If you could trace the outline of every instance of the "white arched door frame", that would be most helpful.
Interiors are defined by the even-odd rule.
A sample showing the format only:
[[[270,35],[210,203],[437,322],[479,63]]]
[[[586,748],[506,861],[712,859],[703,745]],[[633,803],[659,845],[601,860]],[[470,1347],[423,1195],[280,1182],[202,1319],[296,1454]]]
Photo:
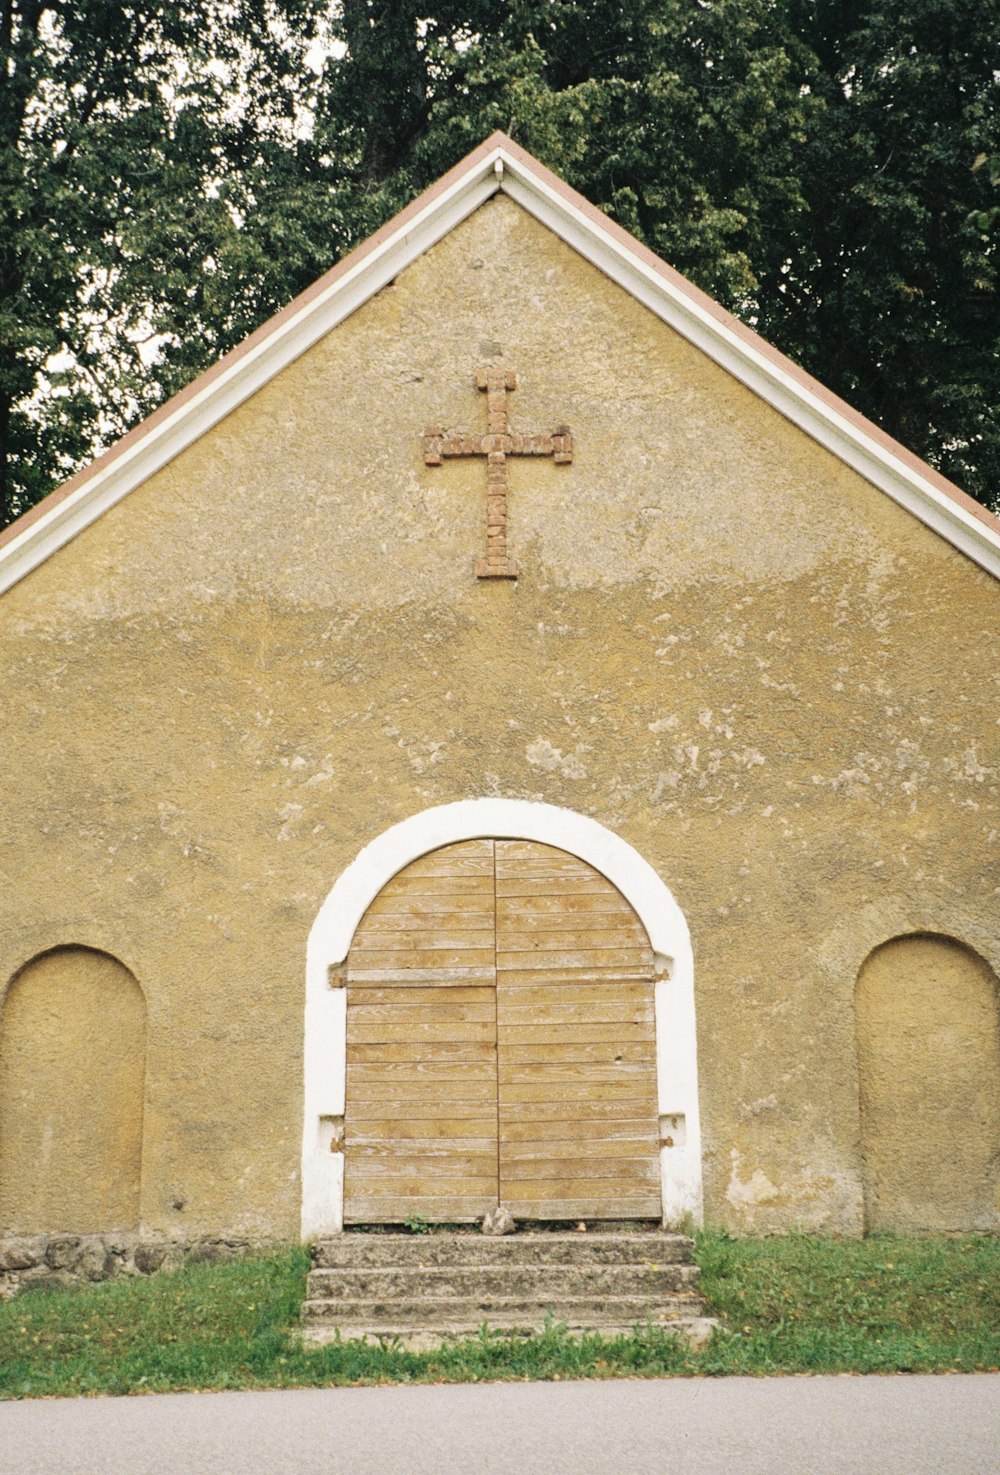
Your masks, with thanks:
[[[345,1108],[346,1072],[346,988],[335,986],[330,977],[346,959],[356,929],[371,902],[397,872],[421,856],[447,845],[476,838],[520,839],[543,843],[573,854],[606,877],[630,903],[647,931],[655,958],[655,1020],[661,1159],[663,1222],[669,1226],[686,1217],[700,1224],[702,1204],[700,1130],[692,950],[686,920],[669,890],[650,865],[630,845],[592,818],[545,803],[489,798],[452,803],[425,810],[390,828],[365,847],[339,877],[320,909],[308,938],[304,1054],[305,1085],[302,1154],[302,1235],[305,1240],[343,1228],[343,1153],[338,1150]]]

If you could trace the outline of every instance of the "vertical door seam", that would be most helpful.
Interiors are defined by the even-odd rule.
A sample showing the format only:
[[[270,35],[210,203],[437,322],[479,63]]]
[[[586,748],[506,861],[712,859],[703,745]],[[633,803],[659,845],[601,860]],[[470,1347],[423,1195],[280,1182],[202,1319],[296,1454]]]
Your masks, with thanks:
[[[492,860],[494,904],[493,913],[494,948],[494,1010],[495,1044],[496,1098],[496,1173],[497,1183],[496,1196],[498,1205],[501,1200],[501,1142],[500,1137],[501,1125],[499,1065],[499,987],[498,944],[499,922],[497,876],[497,851],[500,841],[492,839]]]

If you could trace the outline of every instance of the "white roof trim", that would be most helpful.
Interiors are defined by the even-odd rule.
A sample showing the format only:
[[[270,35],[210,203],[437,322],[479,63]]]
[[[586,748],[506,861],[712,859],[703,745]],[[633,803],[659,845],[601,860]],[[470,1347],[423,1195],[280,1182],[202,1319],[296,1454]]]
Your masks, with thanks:
[[[1000,535],[746,340],[671,281],[522,161],[498,145],[470,165],[336,279],[278,324],[255,345],[149,429],[0,548],[0,592],[13,585],[112,506],[155,473],[314,344],[501,188],[527,211],[768,403],[994,576],[1000,577]]]

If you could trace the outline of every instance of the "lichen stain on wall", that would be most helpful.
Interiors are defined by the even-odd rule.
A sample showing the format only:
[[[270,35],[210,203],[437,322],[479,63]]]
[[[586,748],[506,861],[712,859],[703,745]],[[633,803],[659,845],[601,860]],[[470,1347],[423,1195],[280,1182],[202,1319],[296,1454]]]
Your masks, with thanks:
[[[8,739],[20,762],[0,815],[5,977],[45,944],[71,940],[79,917],[125,929],[151,1015],[142,1214],[150,1232],[296,1234],[305,938],[325,894],[361,846],[429,804],[493,794],[540,800],[592,814],[654,865],[684,909],[695,943],[707,1212],[717,1223],[857,1229],[861,1199],[853,987],[863,957],[889,935],[877,925],[955,932],[998,963],[996,850],[1000,824],[1000,674],[988,639],[1000,613],[998,585],[709,362],[505,198],[482,208],[253,399],[3,597],[0,631]],[[514,429],[573,429],[574,463],[512,461],[509,542],[524,571],[517,585],[477,582],[473,571],[485,537],[485,468],[472,461],[423,466],[421,434],[430,423],[481,430],[485,408],[472,376],[489,361],[520,372],[509,406]]]

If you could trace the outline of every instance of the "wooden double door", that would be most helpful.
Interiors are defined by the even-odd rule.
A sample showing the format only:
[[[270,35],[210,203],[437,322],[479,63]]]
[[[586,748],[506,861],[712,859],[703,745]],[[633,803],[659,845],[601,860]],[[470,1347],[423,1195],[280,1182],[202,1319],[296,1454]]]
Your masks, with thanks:
[[[458,843],[428,854],[398,873],[373,902],[358,929],[347,962],[347,1085],[345,1123],[345,1218],[348,1223],[476,1220],[501,1200],[521,1219],[659,1218],[660,1196],[652,953],[643,927],[625,899],[601,874],[570,854],[533,842],[485,839]]]

